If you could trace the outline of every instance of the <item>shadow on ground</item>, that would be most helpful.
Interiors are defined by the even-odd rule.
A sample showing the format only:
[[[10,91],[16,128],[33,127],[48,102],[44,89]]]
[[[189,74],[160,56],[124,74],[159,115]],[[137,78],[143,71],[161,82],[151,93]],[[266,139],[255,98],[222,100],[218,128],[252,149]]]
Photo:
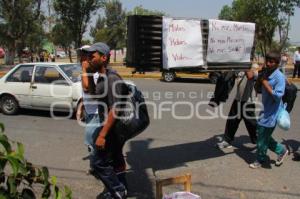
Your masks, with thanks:
[[[55,117],[61,119],[75,119],[74,115],[72,113],[64,112],[59,112],[55,111],[55,112],[41,110],[29,109],[20,109],[17,115],[25,115],[32,116],[47,117],[51,118]]]
[[[127,163],[131,166],[132,170],[128,175],[129,189],[135,194],[136,198],[142,199],[147,198],[155,198],[152,188],[153,186],[154,180],[148,177],[149,168],[153,172],[160,170],[170,169],[180,167],[185,167],[187,162],[197,161],[220,157],[229,154],[236,153],[247,162],[251,162],[254,158],[254,154],[249,155],[255,148],[249,148],[243,144],[250,143],[248,136],[244,136],[236,137],[234,144],[237,148],[232,152],[225,153],[221,150],[217,149],[215,145],[218,141],[221,135],[216,135],[206,140],[183,144],[153,148],[148,148],[153,140],[152,139],[144,140],[132,141],[128,143],[130,148],[129,152],[127,154]]]
[[[283,140],[283,144],[286,145],[289,150],[289,152],[293,154],[294,157],[293,158],[294,161],[300,161],[300,143],[299,141],[290,139],[291,140]]]

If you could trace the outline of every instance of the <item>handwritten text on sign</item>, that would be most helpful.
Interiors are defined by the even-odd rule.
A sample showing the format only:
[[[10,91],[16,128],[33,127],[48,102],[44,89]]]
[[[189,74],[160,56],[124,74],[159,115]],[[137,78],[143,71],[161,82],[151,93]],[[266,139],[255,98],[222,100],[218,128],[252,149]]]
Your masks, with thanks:
[[[202,41],[202,37],[200,20],[178,20],[164,17],[163,20],[163,68],[167,69],[172,68],[179,67],[183,67],[187,66],[188,67],[204,65],[203,64]]]
[[[251,51],[253,46],[254,37],[255,31],[255,24],[251,23],[245,23],[228,21],[216,20],[209,20],[209,33],[207,55],[207,62],[214,62],[218,63],[222,62],[226,63],[227,62],[250,62]]]

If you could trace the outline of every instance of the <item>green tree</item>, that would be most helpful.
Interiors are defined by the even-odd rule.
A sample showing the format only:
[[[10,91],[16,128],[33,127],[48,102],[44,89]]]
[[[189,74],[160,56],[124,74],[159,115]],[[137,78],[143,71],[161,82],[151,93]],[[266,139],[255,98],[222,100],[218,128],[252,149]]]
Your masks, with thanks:
[[[156,10],[151,10],[143,8],[142,5],[141,5],[134,7],[134,9],[133,10],[128,12],[127,14],[128,16],[131,15],[153,15],[162,16],[166,16],[166,14],[164,12]]]
[[[234,0],[231,7],[226,5],[222,9],[219,15],[219,19],[233,20],[237,21],[250,22],[256,23],[256,30],[255,37],[256,45],[265,56],[268,49],[270,49],[273,43],[273,38],[277,29],[280,35],[280,41],[278,45],[278,50],[281,50],[285,46],[288,39],[288,31],[290,27],[289,18],[294,15],[295,8],[300,6],[300,0]]]
[[[45,40],[46,35],[43,28],[39,22],[39,24],[35,23],[33,26],[34,31],[31,32],[28,36],[25,41],[27,47],[33,52],[37,53],[40,49],[44,40]]]
[[[79,48],[82,44],[82,39],[83,35],[85,32],[88,24],[91,18],[91,15],[96,13],[99,8],[103,6],[104,0],[54,0],[53,5],[55,10],[58,17],[62,22],[62,23],[66,28],[67,29],[71,30],[71,37],[74,42],[75,48]]]
[[[295,8],[298,7],[299,9],[300,5],[300,0],[284,0],[286,1],[281,0],[279,4],[280,12],[278,26],[278,30],[280,39],[279,44],[280,42],[280,49],[285,48],[289,45],[288,42],[289,36],[288,38],[290,26],[290,19],[295,13]]]
[[[234,15],[233,17],[234,12],[232,8],[233,7],[231,7],[227,5],[225,5],[220,12],[218,18],[221,19],[233,21],[234,19]]]
[[[126,13],[123,9],[122,7],[122,3],[118,0],[110,0],[105,3],[105,17],[101,18],[101,17],[98,18],[96,26],[92,30],[91,34],[93,35],[94,33],[94,40],[95,42],[100,41],[106,42],[111,48],[111,49],[118,50],[116,49],[121,49],[125,46],[126,26]],[[114,56],[114,61],[116,61],[116,50]]]
[[[71,28],[70,30],[67,26],[60,22],[58,22],[53,28],[51,32],[51,40],[54,44],[55,45],[62,47],[66,53],[67,54],[69,55],[70,62],[72,62],[71,51],[73,41]]]
[[[41,18],[31,24],[31,31],[24,37],[20,38],[16,44],[16,55],[17,55],[19,59],[19,63],[22,63],[24,58],[25,58],[25,62],[26,62],[30,61],[30,57],[31,53],[35,53],[38,52],[41,47],[44,40],[46,39],[47,35],[44,31],[42,24],[43,24],[44,19],[42,15],[41,14]],[[24,50],[27,49],[26,51]]]
[[[82,40],[82,45],[91,45],[92,43],[89,39],[86,39]]]
[[[36,24],[41,24],[40,12],[41,0],[21,0],[17,1],[5,0],[0,0],[0,44],[5,47],[7,51],[6,56],[6,61],[5,59],[6,64],[14,64],[14,60],[16,52],[18,47],[20,48],[24,45],[25,41],[30,33],[34,32]]]
[[[95,25],[94,27],[91,27],[90,34],[91,37],[94,38],[95,38],[98,31],[104,28],[105,28],[106,22],[106,18],[105,18],[100,15],[99,15]]]

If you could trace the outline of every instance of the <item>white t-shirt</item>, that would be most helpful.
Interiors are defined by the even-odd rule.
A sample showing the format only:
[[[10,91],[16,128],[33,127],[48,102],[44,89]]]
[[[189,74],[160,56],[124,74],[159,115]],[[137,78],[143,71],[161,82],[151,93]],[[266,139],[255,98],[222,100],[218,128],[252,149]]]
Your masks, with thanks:
[[[294,65],[296,61],[299,62],[300,60],[300,55],[299,51],[296,51],[294,54],[294,61],[293,59],[294,63],[293,61]]]
[[[93,99],[93,96],[85,92],[84,91],[82,95],[83,97],[83,102],[85,110],[87,114],[98,114],[98,104],[97,100]],[[93,74],[94,83],[97,84],[97,81],[99,77],[99,73],[97,72]]]

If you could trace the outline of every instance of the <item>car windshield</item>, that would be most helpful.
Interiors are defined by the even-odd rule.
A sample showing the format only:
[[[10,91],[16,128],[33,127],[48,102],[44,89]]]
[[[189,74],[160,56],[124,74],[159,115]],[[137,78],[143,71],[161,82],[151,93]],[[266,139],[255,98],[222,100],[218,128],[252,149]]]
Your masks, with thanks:
[[[81,72],[82,70],[79,64],[67,64],[65,65],[59,65],[59,66],[64,73],[69,77],[72,82],[77,82],[81,80]]]

